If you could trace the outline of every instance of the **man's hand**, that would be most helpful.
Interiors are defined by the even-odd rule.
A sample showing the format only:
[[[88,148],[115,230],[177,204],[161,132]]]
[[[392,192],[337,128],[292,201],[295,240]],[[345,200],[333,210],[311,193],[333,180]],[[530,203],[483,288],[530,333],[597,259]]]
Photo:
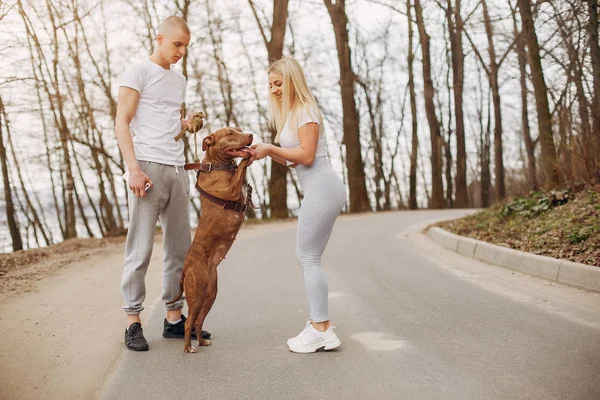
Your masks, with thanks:
[[[154,184],[147,175],[139,168],[135,168],[130,170],[129,171],[129,187],[135,195],[137,197],[144,197],[146,194],[146,187],[148,183],[150,189]]]
[[[205,114],[202,112],[189,113],[187,120],[186,118],[184,121],[182,118],[182,126],[184,126],[188,132],[197,132],[203,127],[203,122],[202,118],[205,118]]]

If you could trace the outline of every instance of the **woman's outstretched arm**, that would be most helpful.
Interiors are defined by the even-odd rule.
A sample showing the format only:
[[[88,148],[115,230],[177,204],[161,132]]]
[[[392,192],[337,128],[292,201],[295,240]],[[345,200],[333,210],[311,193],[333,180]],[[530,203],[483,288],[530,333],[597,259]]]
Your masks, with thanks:
[[[310,166],[313,163],[316,153],[319,135],[319,124],[312,122],[301,126],[298,130],[298,135],[300,143],[300,147],[290,148],[283,148],[268,144],[262,143],[252,146],[255,150],[254,159],[260,159],[269,156],[277,162],[288,160],[293,163]]]

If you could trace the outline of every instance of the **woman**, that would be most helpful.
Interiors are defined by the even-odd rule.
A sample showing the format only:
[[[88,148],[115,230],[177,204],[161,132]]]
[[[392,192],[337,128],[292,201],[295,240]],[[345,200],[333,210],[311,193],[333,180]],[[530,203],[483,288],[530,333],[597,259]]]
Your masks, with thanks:
[[[331,234],[334,223],[344,205],[346,197],[345,186],[329,164],[322,117],[316,102],[307,85],[305,77],[300,65],[294,58],[284,57],[272,65],[268,71],[270,95],[269,102],[271,117],[270,123],[278,132],[275,143],[279,143],[281,147],[263,143],[253,146],[255,153],[253,159],[260,159],[269,156],[276,162],[295,168],[304,196],[299,212],[296,257],[303,273],[305,288],[309,302],[311,319],[299,335],[287,341],[290,351],[298,353],[311,353],[320,349],[329,350],[339,347],[341,343],[335,334],[329,320],[328,309],[328,284],[321,265],[321,257]]]

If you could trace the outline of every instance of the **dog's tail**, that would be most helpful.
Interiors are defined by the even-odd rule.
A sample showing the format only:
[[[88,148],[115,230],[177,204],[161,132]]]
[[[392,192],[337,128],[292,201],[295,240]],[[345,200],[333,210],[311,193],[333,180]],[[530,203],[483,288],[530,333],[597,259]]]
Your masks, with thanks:
[[[180,290],[176,298],[166,303],[168,305],[172,304],[179,300],[183,294],[183,286],[185,274],[185,267],[182,272],[182,275],[180,281]]]

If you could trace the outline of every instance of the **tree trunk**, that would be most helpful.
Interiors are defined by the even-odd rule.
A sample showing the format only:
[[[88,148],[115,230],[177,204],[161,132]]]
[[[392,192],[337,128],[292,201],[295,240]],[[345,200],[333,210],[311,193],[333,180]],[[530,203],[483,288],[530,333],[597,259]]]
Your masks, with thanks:
[[[3,139],[2,120],[3,122],[4,108],[2,99],[0,96],[0,160],[2,171],[4,191],[4,198],[6,206],[6,211],[7,221],[12,242],[13,251],[23,250],[23,244],[15,212],[13,201],[9,174],[8,170],[7,155]]]
[[[488,43],[488,51],[490,60],[489,79],[492,92],[492,96],[494,113],[494,148],[495,190],[495,200],[498,201],[504,199],[506,195],[503,159],[503,147],[502,140],[503,132],[501,106],[501,100],[499,92],[499,65],[496,56],[495,48],[493,40],[493,29],[489,15],[486,1],[482,0],[485,29]]]
[[[26,13],[20,0],[17,3],[21,17],[22,17],[27,34],[28,44],[30,52],[30,58],[32,66],[32,70],[36,79],[36,88],[39,101],[41,105],[41,90],[40,86],[42,86],[47,97],[51,112],[54,120],[55,126],[59,125],[54,98],[47,81],[44,78],[44,69],[49,76],[50,70],[46,58],[46,54],[43,50],[40,42],[34,30],[34,26]],[[54,181],[51,158],[51,151],[50,144],[53,141],[48,136],[49,129],[47,129],[45,121],[43,108],[40,108],[40,113],[44,130],[44,136],[46,148],[46,154],[50,176],[50,180],[58,225],[62,236],[66,235],[65,223],[61,218],[61,214],[57,192],[59,187],[58,183]],[[37,61],[35,57],[34,48],[39,58]],[[37,69],[39,75],[35,74]],[[18,171],[18,165],[15,166]]]
[[[243,28],[241,23],[234,24],[241,39],[242,51],[244,54],[251,71],[252,96],[255,103],[258,117],[259,129],[260,132],[270,132],[268,125],[268,117],[266,109],[261,103],[261,94],[263,91],[258,88],[263,84],[257,82],[256,73],[255,60],[246,44]],[[265,218],[268,214],[268,206],[266,201],[267,197],[268,180],[266,180],[268,175],[267,163],[261,163],[263,171],[262,181],[260,185],[254,185],[256,197],[255,205],[260,206],[261,217]],[[255,178],[251,169],[249,169],[250,179],[251,182],[259,182]],[[263,189],[262,193],[257,190],[259,188]],[[292,183],[295,183],[291,174]]]
[[[64,174],[64,184],[63,188],[65,228],[64,240],[77,237],[75,214],[74,193],[74,182],[68,145],[69,143],[70,132],[64,112],[64,98],[59,88],[61,79],[58,74],[59,54],[58,29],[50,1],[46,0],[48,13],[52,26],[52,38],[53,58],[52,62],[53,72],[53,80],[52,82],[55,96],[56,106],[58,113],[58,130],[60,137],[60,145],[62,153],[62,166]]]
[[[456,7],[453,13],[451,2],[447,0],[447,8],[446,13],[449,33],[452,58],[453,85],[456,137],[456,152],[455,201],[455,207],[462,208],[468,207],[466,168],[466,157],[463,100],[464,72],[464,54],[462,40],[463,23],[461,15],[461,0],[456,0]],[[452,16],[454,13],[455,19],[454,23]]]
[[[490,188],[491,184],[490,161],[490,147],[491,125],[491,117],[489,95],[487,104],[488,108],[487,113],[487,120],[486,129],[482,129],[481,152],[481,207],[485,208],[489,206],[490,202]]]
[[[549,187],[556,187],[560,182],[555,146],[553,138],[551,115],[549,108],[547,89],[543,73],[541,62],[539,45],[532,17],[530,0],[519,0],[519,5],[523,28],[522,30],[524,35],[528,50],[528,58],[536,100],[536,106],[538,118],[539,139],[541,147],[541,157],[540,161],[546,180],[545,184]]]
[[[520,75],[521,99],[521,120],[522,132],[527,155],[527,168],[529,187],[533,190],[538,190],[535,149],[536,145],[531,136],[528,115],[529,115],[528,104],[527,71],[526,72],[527,57],[525,47],[525,39],[523,34],[518,31],[516,16],[513,9],[513,19],[514,33],[516,40],[516,46]]]
[[[93,239],[94,235],[90,227],[86,216],[85,215],[85,211],[80,197],[77,192],[77,188],[75,184],[74,189],[74,191],[75,197],[79,211],[81,218],[82,221],[89,237]]]
[[[452,122],[453,114],[451,105],[453,93],[450,75],[451,75],[452,54],[451,53],[450,46],[447,39],[445,39],[445,48],[446,62],[448,66],[445,79],[447,94],[447,104],[449,105],[447,108],[447,129],[444,125],[442,106],[439,97],[436,100],[438,104],[437,105],[440,115],[440,128],[443,144],[443,159],[445,163],[445,167],[443,170],[445,181],[445,208],[453,208],[454,202],[454,188],[452,176],[453,161],[451,148],[452,134]]]
[[[592,156],[594,147],[594,139],[591,132],[589,109],[589,104],[586,98],[583,80],[583,73],[582,66],[580,61],[583,57],[579,52],[573,41],[574,37],[574,32],[570,29],[566,30],[568,26],[566,22],[555,5],[553,5],[560,33],[566,48],[569,59],[569,65],[564,67],[567,75],[567,88],[573,82],[576,89],[576,96],[578,104],[578,111],[581,124],[580,135],[577,136],[579,140],[573,141],[573,137],[569,135],[569,142],[573,145],[577,144],[578,150],[583,157],[583,163],[584,167],[582,172],[588,180],[593,174],[593,164],[595,164],[595,156]],[[559,157],[563,148],[569,151],[575,151],[575,148],[571,147],[566,143],[562,143],[559,147]],[[571,180],[573,176],[571,172],[568,179]],[[562,135],[561,137],[562,142],[566,142]],[[564,118],[559,113],[559,118]],[[571,164],[566,167],[571,168]]]
[[[21,207],[23,212],[31,222],[36,236],[36,242],[40,245],[37,236],[37,228],[39,228],[47,246],[52,243],[48,234],[44,228],[37,212],[28,194],[27,187],[24,182],[22,173],[20,168],[19,161],[14,148],[11,137],[10,127],[7,121],[6,109],[2,108],[1,110],[4,118],[7,136],[8,147],[12,154],[12,162],[20,185],[21,191],[25,199],[27,209]],[[33,220],[29,219],[28,211],[32,214]],[[17,202],[19,201],[19,196],[16,196]],[[29,239],[26,234],[26,239]]]
[[[381,185],[383,180],[385,184],[385,175],[383,169],[383,157],[380,137],[377,131],[376,120],[376,110],[380,105],[374,105],[369,95],[370,91],[366,83],[358,79],[357,82],[364,90],[367,108],[370,120],[370,124],[371,142],[373,146],[373,158],[375,174],[375,180],[374,184],[375,188],[375,203],[376,211],[380,211],[384,209],[382,203],[384,191],[382,190]]]
[[[100,197],[99,201],[100,211],[104,228],[100,227],[102,234],[108,233],[113,235],[119,230],[114,215],[113,206],[108,197],[106,191],[103,162],[102,164],[97,148],[104,148],[101,139],[101,134],[97,126],[94,115],[92,106],[87,96],[80,58],[79,37],[78,31],[75,32],[74,37],[70,41],[67,35],[67,31],[63,28],[65,38],[68,42],[69,51],[75,68],[77,89],[79,94],[79,101],[77,101],[73,94],[73,101],[80,104],[82,108],[80,113],[81,123],[85,131],[87,141],[90,145],[91,156],[96,174],[98,179],[98,189]],[[83,174],[81,174],[82,182],[87,191],[87,186]],[[97,146],[96,139],[96,133],[100,142],[100,146]],[[74,147],[72,144],[73,157],[76,157]],[[80,215],[85,219],[85,215],[81,209]],[[85,220],[86,228],[89,233],[89,228]],[[77,8],[73,11],[77,14]],[[69,92],[73,93],[74,89]]]
[[[413,39],[413,31],[411,9],[411,1],[407,0],[408,42],[408,68],[409,78],[408,83],[410,94],[410,99],[412,126],[411,150],[410,161],[409,186],[409,209],[414,210],[418,208],[416,192],[417,179],[418,143],[418,128],[417,111],[413,64],[414,64]]]
[[[600,50],[598,34],[598,0],[588,0],[588,5],[590,21],[588,25],[589,35],[590,52],[592,61],[593,83],[594,91],[592,113],[594,145],[592,154],[596,154],[595,166],[597,170],[600,165]]]
[[[570,127],[570,109],[561,103],[557,106],[558,128],[559,137],[560,139],[558,147],[558,154],[561,165],[561,169],[567,181],[572,181],[575,177],[575,169],[583,169],[581,165],[573,165],[572,159],[571,154],[572,156],[573,147],[572,138],[569,127]]]
[[[431,169],[432,195],[430,204],[430,208],[438,209],[444,207],[444,199],[442,177],[442,139],[440,133],[440,125],[436,115],[434,101],[434,89],[431,74],[430,39],[425,28],[420,0],[415,0],[415,8],[417,23],[421,41],[424,87],[425,107],[431,134],[431,145],[432,149],[431,156]]]
[[[271,39],[267,39],[252,0],[248,1],[252,8],[255,18],[261,32],[268,54],[269,65],[278,60],[282,57],[287,22],[288,10],[288,0],[274,0],[273,7],[273,18],[271,26]],[[270,217],[277,219],[288,218],[287,197],[287,177],[288,167],[279,164],[275,162],[271,162],[271,174],[268,182],[268,186],[270,202]],[[276,129],[270,129],[271,140],[273,143],[277,134]]]
[[[287,179],[288,167],[275,162],[271,162],[271,173],[269,181],[269,191],[271,218],[281,219],[288,218],[287,195]],[[282,57],[287,21],[288,0],[274,0],[273,11],[273,18],[271,32],[271,38],[268,47],[268,59],[270,64],[278,60]],[[271,140],[274,141],[277,134],[276,130],[271,129]]]
[[[95,216],[98,227],[102,236],[105,236],[105,231],[103,222],[99,212],[94,204],[88,187],[85,183],[83,169],[82,169],[73,145],[72,143],[73,160],[74,158],[75,166],[79,173],[82,183],[83,181],[84,190],[91,208]],[[78,194],[77,200],[80,210],[80,214],[85,218],[83,209],[82,209],[80,196]],[[86,228],[89,232],[90,230],[87,226],[87,221],[86,223]],[[89,236],[93,238],[93,235]]]
[[[343,118],[343,142],[346,152],[346,164],[348,172],[348,178],[350,197],[349,212],[365,212],[371,209],[366,187],[364,167],[361,150],[359,116],[356,108],[355,95],[355,77],[351,61],[351,52],[349,44],[348,20],[345,8],[345,0],[338,0],[334,3],[330,0],[324,0],[334,28],[340,71],[340,84],[342,100]]]

